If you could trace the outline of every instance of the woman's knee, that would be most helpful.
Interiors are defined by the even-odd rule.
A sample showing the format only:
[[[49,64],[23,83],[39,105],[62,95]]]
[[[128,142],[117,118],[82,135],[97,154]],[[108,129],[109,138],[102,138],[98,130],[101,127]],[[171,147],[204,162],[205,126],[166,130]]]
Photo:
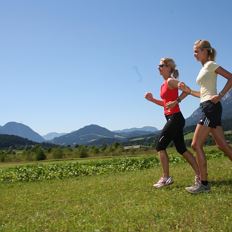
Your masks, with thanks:
[[[195,151],[197,146],[195,142],[192,142],[191,145],[192,149]]]
[[[203,148],[202,144],[199,143],[195,141],[193,141],[191,145],[192,149],[195,151],[200,150],[198,149],[203,149]]]

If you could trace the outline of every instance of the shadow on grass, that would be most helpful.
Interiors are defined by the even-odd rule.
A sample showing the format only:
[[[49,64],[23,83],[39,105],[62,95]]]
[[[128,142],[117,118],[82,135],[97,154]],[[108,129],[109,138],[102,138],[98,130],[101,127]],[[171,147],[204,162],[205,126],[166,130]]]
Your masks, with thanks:
[[[213,180],[209,182],[214,186],[232,186],[232,179],[228,180]]]
[[[210,185],[214,187],[232,187],[232,179],[226,180],[212,180],[210,181]],[[190,186],[191,186],[191,182],[189,185],[185,185],[180,183],[174,183],[174,184],[167,186],[163,187],[162,189],[168,190],[169,191],[173,191],[173,189],[185,189],[185,187]],[[232,188],[228,188],[230,189],[230,192],[232,192]],[[155,189],[154,186],[153,189]]]

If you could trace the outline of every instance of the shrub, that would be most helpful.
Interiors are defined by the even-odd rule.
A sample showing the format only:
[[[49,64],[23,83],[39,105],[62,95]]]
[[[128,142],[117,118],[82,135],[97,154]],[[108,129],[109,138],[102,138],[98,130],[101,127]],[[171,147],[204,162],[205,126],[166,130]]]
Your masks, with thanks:
[[[88,151],[86,147],[84,146],[80,146],[79,149],[79,154],[80,158],[84,158],[88,157]]]
[[[58,159],[62,159],[64,156],[63,150],[61,148],[57,148],[52,151],[53,157],[53,158]]]
[[[5,160],[6,156],[4,152],[1,152],[0,155],[0,162],[5,162]]]
[[[37,161],[41,160],[45,160],[46,158],[46,156],[43,150],[42,149],[38,149],[40,150],[36,151],[36,159]]]

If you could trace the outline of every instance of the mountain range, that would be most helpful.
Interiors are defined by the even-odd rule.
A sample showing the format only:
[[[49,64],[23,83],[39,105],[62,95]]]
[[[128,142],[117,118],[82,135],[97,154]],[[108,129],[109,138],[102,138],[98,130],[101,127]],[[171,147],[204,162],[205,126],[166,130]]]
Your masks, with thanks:
[[[99,139],[115,139],[122,140],[125,138],[124,137],[103,127],[96,125],[88,125],[78,130],[59,137],[53,139],[52,142],[56,144],[65,145],[85,144],[89,144]]]
[[[143,138],[149,138],[149,136],[159,133],[158,129],[154,127],[133,128],[121,130],[111,131],[105,128],[98,125],[88,125],[80,129],[67,134],[54,132],[48,134],[43,137],[29,127],[21,123],[13,122],[7,122],[4,126],[0,126],[0,134],[13,135],[22,137],[34,142],[40,143],[47,142],[60,145],[82,145],[80,144],[89,145],[93,145],[110,144],[115,142],[119,142],[126,143],[129,141],[137,141]],[[222,99],[223,110],[223,114],[222,119],[227,121],[232,130],[232,125],[229,121],[232,120],[232,90]],[[200,108],[197,108],[190,117],[186,118],[186,127],[190,127],[198,122],[200,115]]]
[[[148,134],[155,133],[159,130],[157,128],[149,126],[145,126],[141,128],[135,128],[137,127],[133,128],[120,130],[113,131],[118,134],[119,134],[124,137],[129,138],[138,136],[142,136]]]
[[[84,127],[78,130],[64,135],[53,139],[51,142],[56,144],[63,145],[74,145],[79,144],[90,145],[111,144],[115,142],[126,142],[130,138],[138,136],[142,136],[150,134],[155,132],[158,131],[157,128],[153,127],[134,128],[122,130],[115,131],[111,131],[101,126],[92,124]]]
[[[53,132],[48,134],[43,137],[29,127],[21,123],[13,122],[7,122],[4,126],[0,126],[0,134],[5,135],[13,135],[21,137],[29,140],[35,142],[40,143],[49,142],[53,144],[64,145],[70,145],[83,144],[87,145],[96,144],[98,145],[103,143],[107,144],[115,142],[121,142],[125,141],[129,138],[134,137],[140,135],[146,135],[158,131],[157,128],[153,127],[134,128],[117,131],[111,131],[103,127],[96,125],[89,125],[77,130],[70,133],[59,133]]]
[[[153,135],[158,132],[158,129],[154,127],[149,127],[135,128],[113,131],[111,131],[103,127],[96,125],[92,124],[84,127],[76,131],[66,134],[66,135],[55,138],[51,141],[52,143],[62,145],[75,145],[77,144],[82,145],[80,144],[87,145],[94,145],[111,144],[117,142],[122,143],[126,143],[130,141],[130,140],[134,138],[148,136],[152,134]]]

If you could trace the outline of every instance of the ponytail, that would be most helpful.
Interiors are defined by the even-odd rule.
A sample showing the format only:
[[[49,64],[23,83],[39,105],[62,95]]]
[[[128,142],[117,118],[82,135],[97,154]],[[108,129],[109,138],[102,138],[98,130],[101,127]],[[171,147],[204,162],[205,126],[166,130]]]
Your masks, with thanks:
[[[176,79],[178,79],[179,75],[179,71],[176,69],[174,69],[172,73],[172,77]]]
[[[211,47],[212,48],[208,48],[207,50],[208,52],[208,56],[209,60],[214,61],[215,61],[216,54],[216,50],[215,49]]]

